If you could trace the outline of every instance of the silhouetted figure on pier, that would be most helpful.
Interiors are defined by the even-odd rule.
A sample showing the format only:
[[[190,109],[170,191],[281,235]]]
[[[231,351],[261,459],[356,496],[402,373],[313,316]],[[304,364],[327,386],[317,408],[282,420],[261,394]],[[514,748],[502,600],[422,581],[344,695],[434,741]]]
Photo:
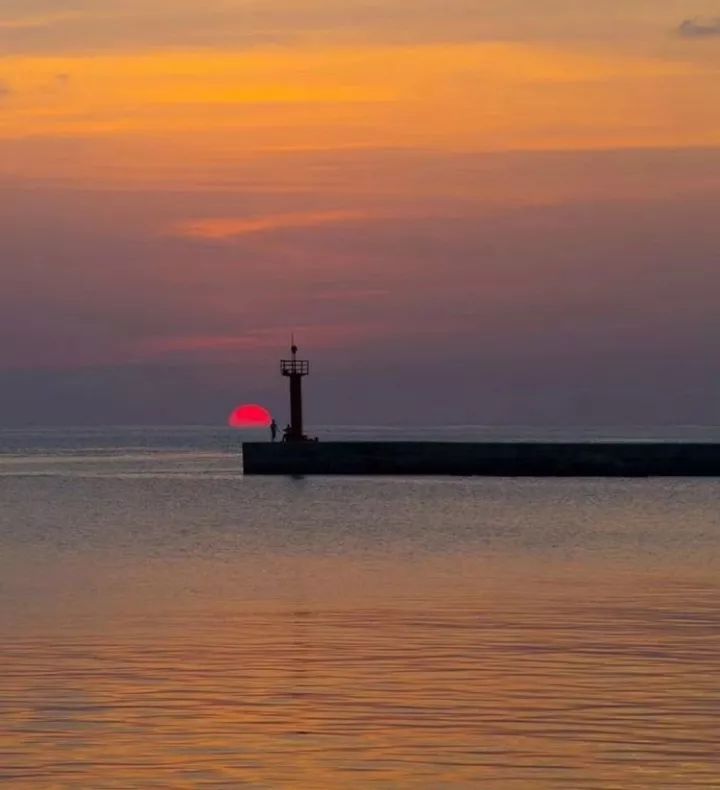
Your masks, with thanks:
[[[278,426],[274,418],[272,421],[269,427],[270,427],[271,436],[272,442],[275,442],[276,440],[278,430]]]

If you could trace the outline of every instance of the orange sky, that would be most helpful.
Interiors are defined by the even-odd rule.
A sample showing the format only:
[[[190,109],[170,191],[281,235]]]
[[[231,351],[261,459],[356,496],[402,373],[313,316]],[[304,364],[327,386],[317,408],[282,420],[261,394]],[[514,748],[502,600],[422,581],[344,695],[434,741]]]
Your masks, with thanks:
[[[632,0],[595,6],[567,0],[441,3],[437,0],[338,3],[327,0],[158,0],[97,3],[8,0],[0,14],[0,187],[14,198],[1,211],[7,275],[0,370],[94,368],[162,361],[175,364],[232,364],[229,349],[254,348],[254,362],[275,351],[290,326],[304,328],[307,342],[339,353],[349,343],[361,354],[381,336],[424,338],[441,358],[499,336],[505,351],[525,355],[521,329],[528,315],[550,314],[550,325],[565,339],[568,325],[610,355],[624,331],[630,347],[654,353],[679,339],[666,317],[691,309],[689,345],[712,330],[705,294],[719,247],[704,215],[720,189],[720,24],[712,1]],[[640,282],[646,286],[626,316],[617,313]],[[221,357],[208,353],[213,336]]]

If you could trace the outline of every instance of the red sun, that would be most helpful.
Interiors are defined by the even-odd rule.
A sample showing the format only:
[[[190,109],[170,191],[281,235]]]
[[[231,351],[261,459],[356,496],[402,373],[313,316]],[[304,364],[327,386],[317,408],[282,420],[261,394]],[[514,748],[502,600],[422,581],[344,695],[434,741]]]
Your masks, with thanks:
[[[272,416],[268,410],[261,406],[252,404],[238,406],[229,416],[228,421],[229,427],[240,429],[250,429],[267,428],[270,424],[272,420]]]

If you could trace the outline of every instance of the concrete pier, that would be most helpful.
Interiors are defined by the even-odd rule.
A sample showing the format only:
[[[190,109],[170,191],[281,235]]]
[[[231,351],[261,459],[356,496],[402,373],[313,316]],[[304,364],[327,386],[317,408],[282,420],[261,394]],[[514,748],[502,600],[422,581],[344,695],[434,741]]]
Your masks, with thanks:
[[[720,477],[720,443],[640,443],[636,442],[532,443],[507,442],[493,443],[406,442],[293,442],[289,443],[243,443],[244,473],[248,475],[428,475],[536,477]]]

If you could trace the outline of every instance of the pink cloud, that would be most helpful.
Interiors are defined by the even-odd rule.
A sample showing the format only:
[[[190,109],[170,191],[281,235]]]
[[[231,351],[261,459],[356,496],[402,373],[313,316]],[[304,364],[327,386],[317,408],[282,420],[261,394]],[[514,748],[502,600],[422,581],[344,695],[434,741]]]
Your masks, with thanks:
[[[361,222],[378,216],[367,211],[349,210],[276,214],[254,217],[235,218],[227,217],[197,219],[180,222],[171,229],[171,234],[186,238],[209,240],[227,240],[251,234],[272,232],[278,230],[305,228],[352,222]]]
[[[293,333],[300,346],[317,350],[337,349],[365,343],[370,339],[384,338],[393,328],[386,323],[369,321],[345,324],[302,325],[290,327],[259,329],[236,335],[193,335],[149,338],[141,342],[136,348],[135,361],[172,356],[198,356],[208,360],[226,359],[241,353],[246,356],[258,351],[265,358],[272,358],[274,354],[282,354],[290,344],[290,338]]]

